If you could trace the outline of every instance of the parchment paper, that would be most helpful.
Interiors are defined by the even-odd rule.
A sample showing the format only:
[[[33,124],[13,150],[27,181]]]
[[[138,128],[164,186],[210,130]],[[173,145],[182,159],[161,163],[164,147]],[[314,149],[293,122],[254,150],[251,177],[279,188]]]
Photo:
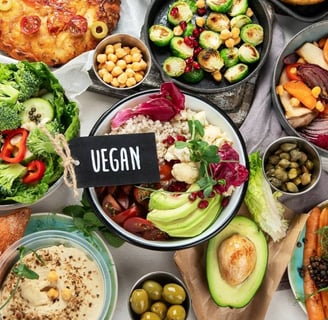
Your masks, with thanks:
[[[289,262],[298,238],[307,218],[307,214],[296,213],[292,212],[286,208],[285,216],[290,222],[290,226],[287,235],[282,241],[274,243],[273,241],[268,241],[269,251],[269,257],[266,275],[259,290],[253,299],[246,307],[239,309],[235,309],[218,307],[211,298],[207,284],[205,264],[207,243],[190,248],[178,251],[175,254],[174,259],[183,279],[187,286],[191,295],[193,310],[198,320],[263,320],[273,295],[277,288]],[[247,208],[244,204],[239,211],[238,214],[249,216]]]

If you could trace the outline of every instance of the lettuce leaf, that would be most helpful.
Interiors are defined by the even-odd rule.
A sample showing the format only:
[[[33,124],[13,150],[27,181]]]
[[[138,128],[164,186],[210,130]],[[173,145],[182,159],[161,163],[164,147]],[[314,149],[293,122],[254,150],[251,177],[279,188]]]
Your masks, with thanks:
[[[285,210],[282,204],[277,199],[283,194],[277,191],[273,193],[269,184],[266,180],[262,171],[262,160],[258,151],[257,151],[249,155],[250,171],[248,186],[245,197],[245,203],[254,220],[259,224],[260,228],[270,236],[275,242],[280,240],[285,237],[288,227],[288,223],[283,215]]]

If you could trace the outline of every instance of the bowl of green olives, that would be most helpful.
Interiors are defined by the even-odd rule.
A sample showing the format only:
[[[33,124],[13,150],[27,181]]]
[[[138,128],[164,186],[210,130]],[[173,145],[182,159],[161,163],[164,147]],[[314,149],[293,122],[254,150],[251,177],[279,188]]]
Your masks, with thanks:
[[[318,152],[314,146],[309,142],[302,138],[294,136],[285,136],[274,141],[268,146],[264,152],[262,160],[262,169],[265,177],[271,186],[273,190],[281,192],[290,195],[298,195],[303,194],[313,189],[320,179],[322,168],[320,157]]]
[[[162,271],[155,271],[147,274],[141,277],[132,287],[128,301],[128,308],[131,320],[186,320],[191,306],[191,299],[185,284],[178,277],[171,273]]]

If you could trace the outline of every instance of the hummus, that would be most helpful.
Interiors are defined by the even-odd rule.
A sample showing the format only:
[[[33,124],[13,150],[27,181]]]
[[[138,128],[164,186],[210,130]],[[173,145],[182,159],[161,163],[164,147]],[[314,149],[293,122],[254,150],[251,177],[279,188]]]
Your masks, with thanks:
[[[35,280],[23,278],[14,296],[1,312],[2,320],[13,319],[45,319],[68,320],[99,319],[104,299],[104,282],[100,270],[94,261],[93,261],[80,249],[59,245],[38,250],[37,253],[45,263],[41,263],[34,253],[27,254],[23,259],[25,264],[39,275],[39,279]],[[17,276],[10,272],[4,282],[0,292],[0,306],[4,303],[14,288],[18,280]]]

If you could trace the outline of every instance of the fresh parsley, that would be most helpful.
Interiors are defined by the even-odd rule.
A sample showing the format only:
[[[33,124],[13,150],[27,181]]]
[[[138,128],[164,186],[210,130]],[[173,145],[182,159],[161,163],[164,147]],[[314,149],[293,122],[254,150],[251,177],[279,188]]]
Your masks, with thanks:
[[[212,174],[210,170],[210,163],[220,163],[220,157],[218,153],[218,147],[214,145],[210,145],[205,141],[203,140],[204,132],[204,128],[199,120],[192,119],[188,121],[189,131],[191,135],[191,139],[187,141],[175,141],[175,147],[179,149],[188,148],[190,152],[190,160],[194,162],[198,162],[200,166],[199,169],[199,174],[200,178],[197,182],[200,187],[203,191],[205,196],[209,196],[213,190],[213,186],[219,183],[214,179]]]
[[[86,198],[83,192],[82,197],[79,205],[70,205],[64,208],[63,209],[63,213],[72,217],[75,228],[82,232],[89,240],[93,245],[96,245],[92,234],[94,231],[98,231],[110,245],[116,248],[120,247],[124,242],[122,239],[110,232],[106,226],[99,220]]]

